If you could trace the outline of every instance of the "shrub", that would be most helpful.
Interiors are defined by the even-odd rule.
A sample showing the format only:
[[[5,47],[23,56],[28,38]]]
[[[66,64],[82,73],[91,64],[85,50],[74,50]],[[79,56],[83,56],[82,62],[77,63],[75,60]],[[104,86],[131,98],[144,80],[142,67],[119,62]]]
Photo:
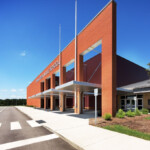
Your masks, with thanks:
[[[126,116],[130,117],[134,117],[135,116],[135,112],[133,112],[130,110],[126,112]]]
[[[149,110],[145,108],[144,108],[141,110],[143,114],[148,114],[149,112]]]
[[[112,115],[108,113],[107,113],[102,117],[106,120],[111,120]]]
[[[140,116],[141,114],[140,110],[137,108],[135,110],[135,114],[136,116]]]
[[[25,105],[28,107],[35,107],[32,105]]]
[[[116,117],[120,118],[124,118],[125,116],[125,112],[121,109],[119,109],[116,115]]]

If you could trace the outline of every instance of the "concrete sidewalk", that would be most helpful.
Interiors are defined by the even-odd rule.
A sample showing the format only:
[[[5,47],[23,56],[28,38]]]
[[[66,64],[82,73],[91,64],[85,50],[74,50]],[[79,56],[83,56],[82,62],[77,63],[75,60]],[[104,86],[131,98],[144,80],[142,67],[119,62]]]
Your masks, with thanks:
[[[44,126],[50,129],[65,139],[78,149],[93,150],[142,150],[140,149],[149,150],[150,148],[150,141],[148,141],[134,137],[107,130],[89,125],[89,121],[88,116],[90,116],[86,114],[78,115],[70,112],[62,113],[58,111],[47,111],[39,109],[30,108],[30,107],[17,106],[18,109],[35,120],[42,120],[47,122],[43,124]]]

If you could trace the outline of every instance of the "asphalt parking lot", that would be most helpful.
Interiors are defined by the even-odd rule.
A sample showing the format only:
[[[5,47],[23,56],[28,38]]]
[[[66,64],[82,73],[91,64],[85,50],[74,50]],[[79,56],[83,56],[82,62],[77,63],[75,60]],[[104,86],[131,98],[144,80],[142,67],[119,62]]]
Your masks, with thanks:
[[[45,122],[42,120],[33,120],[19,111],[14,107],[0,107],[0,150],[8,149],[19,150],[45,150],[76,150],[73,147],[63,140],[57,135],[51,132],[41,125]]]

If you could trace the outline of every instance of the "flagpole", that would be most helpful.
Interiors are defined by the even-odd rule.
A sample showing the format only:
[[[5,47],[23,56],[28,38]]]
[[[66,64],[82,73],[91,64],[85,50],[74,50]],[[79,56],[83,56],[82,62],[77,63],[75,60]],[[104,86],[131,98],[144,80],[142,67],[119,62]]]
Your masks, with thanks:
[[[61,24],[59,24],[59,85],[61,85]],[[61,107],[60,100],[61,97],[59,93],[59,107]]]
[[[75,82],[77,79],[77,0],[75,0],[75,70],[74,68],[75,72]],[[75,109],[77,106],[77,93],[75,88]]]

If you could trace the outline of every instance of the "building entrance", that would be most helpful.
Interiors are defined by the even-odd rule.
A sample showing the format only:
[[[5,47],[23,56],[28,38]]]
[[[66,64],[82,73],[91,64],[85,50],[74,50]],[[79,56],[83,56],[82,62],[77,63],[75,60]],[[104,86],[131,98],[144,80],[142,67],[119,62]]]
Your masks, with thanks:
[[[46,109],[50,109],[50,98],[46,98]]]
[[[125,111],[131,110],[134,111],[137,107],[139,110],[143,108],[143,95],[132,95],[130,96],[121,96],[121,107],[119,107]]]
[[[44,108],[44,98],[41,98],[41,108]]]
[[[55,109],[58,110],[59,108],[59,98],[55,98]]]

